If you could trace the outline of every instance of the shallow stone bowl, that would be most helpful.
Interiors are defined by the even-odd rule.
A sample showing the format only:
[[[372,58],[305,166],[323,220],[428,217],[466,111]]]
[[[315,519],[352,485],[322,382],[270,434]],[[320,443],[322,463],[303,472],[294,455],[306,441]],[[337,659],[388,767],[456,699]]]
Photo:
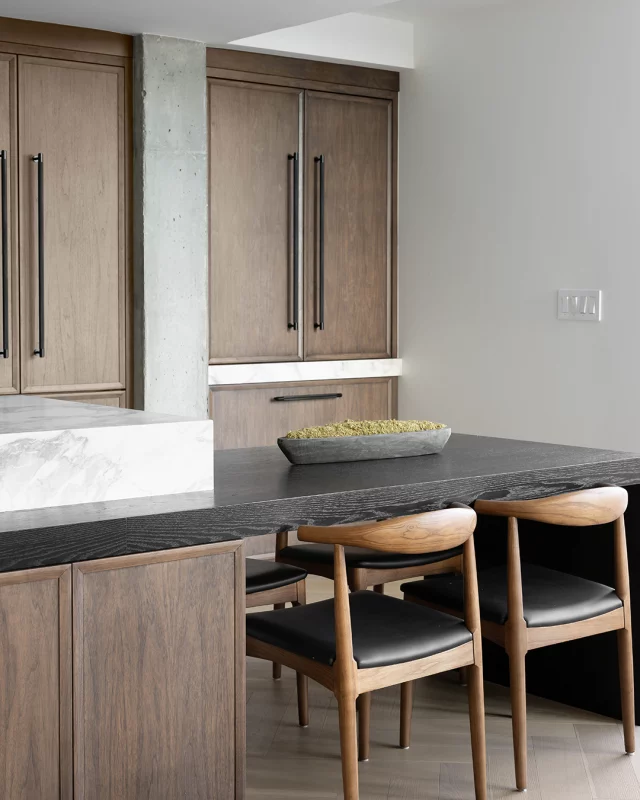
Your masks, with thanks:
[[[307,439],[279,438],[276,443],[290,462],[297,465],[309,464],[347,462],[420,456],[441,453],[451,434],[451,427],[432,430],[385,434]]]

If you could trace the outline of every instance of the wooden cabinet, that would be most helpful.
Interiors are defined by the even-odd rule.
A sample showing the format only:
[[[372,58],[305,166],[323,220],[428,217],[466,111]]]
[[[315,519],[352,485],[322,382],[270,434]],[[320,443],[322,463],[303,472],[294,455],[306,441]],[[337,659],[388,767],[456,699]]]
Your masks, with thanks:
[[[75,564],[73,568],[74,718],[75,800],[116,800],[210,798],[217,800],[240,800],[244,795],[244,558],[240,541]]]
[[[125,387],[124,315],[125,273],[124,231],[125,179],[124,131],[121,120],[124,109],[124,73],[123,68],[20,56],[19,71],[20,125],[19,151],[20,167],[20,260],[22,347],[22,392],[116,389]],[[40,331],[39,309],[40,293],[44,293],[44,331]],[[40,193],[38,187],[38,164],[32,160],[40,154],[43,160]],[[39,282],[39,246],[44,259],[44,282]],[[36,354],[44,334],[44,357]],[[39,229],[38,214],[43,213],[44,230]]]
[[[213,362],[294,360],[300,357],[300,335],[293,325],[294,215],[294,159],[289,158],[300,151],[302,93],[296,89],[223,81],[209,81],[210,152],[210,357]]]
[[[8,800],[72,800],[72,731],[71,566],[61,566],[0,574],[0,716],[0,798]]]
[[[2,221],[0,233],[0,269],[3,273],[0,277],[0,351],[0,394],[18,393],[19,389],[19,348],[18,315],[16,314],[18,281],[17,264],[17,215],[16,210],[18,162],[17,157],[17,56],[0,53],[0,194]]]
[[[0,192],[6,223],[0,233],[5,273],[0,288],[0,394],[123,391],[127,390],[127,347],[130,159],[129,58],[92,52],[73,52],[82,42],[82,29],[61,29],[57,36],[76,30],[73,40],[64,42],[70,57],[60,58],[61,49],[52,50],[40,41],[54,42],[49,30],[10,26],[0,47],[0,146],[4,191]],[[84,41],[88,51],[100,46],[100,36],[92,35]],[[106,51],[115,48],[114,37],[105,44]],[[1,357],[7,341],[8,357]]]
[[[244,797],[245,725],[245,584],[243,542],[235,541],[53,567],[0,574],[0,797],[4,800],[117,800],[206,798],[240,800]]]
[[[329,93],[307,92],[306,113],[305,283],[307,287],[305,301],[304,352],[307,359],[367,357],[389,357],[391,353],[391,205],[392,160],[391,155],[392,101]]]
[[[383,378],[352,381],[251,386],[217,387],[211,394],[211,415],[214,421],[215,449],[228,449],[274,445],[277,439],[292,430],[315,425],[323,425],[346,419],[384,419],[394,415],[394,379]]]
[[[125,399],[125,392],[96,392],[92,393],[88,393],[62,394],[46,394],[41,396],[59,400],[80,402],[81,403],[94,404],[119,408],[126,408]]]
[[[308,62],[295,62],[294,67],[254,54],[250,65],[255,74],[228,69],[236,56],[222,56],[226,69],[209,71],[210,177],[210,363],[369,358],[394,356],[395,340],[395,273],[396,93],[365,85],[371,69],[355,74],[336,65],[325,76],[336,78],[336,84],[306,79]],[[238,67],[249,65],[244,56],[238,56]]]

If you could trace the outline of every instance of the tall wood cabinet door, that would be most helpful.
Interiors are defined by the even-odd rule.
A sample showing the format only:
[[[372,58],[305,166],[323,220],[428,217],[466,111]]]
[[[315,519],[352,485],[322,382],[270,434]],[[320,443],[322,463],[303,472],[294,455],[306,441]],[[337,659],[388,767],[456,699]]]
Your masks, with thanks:
[[[18,163],[17,128],[17,56],[0,53],[0,212],[2,221],[0,227],[0,394],[10,394],[19,392],[19,359],[18,355],[19,339],[18,319],[17,228],[17,185]],[[6,323],[4,318],[6,309]]]
[[[392,136],[393,104],[388,100],[307,91],[306,110],[305,272],[306,278],[305,327],[305,356],[310,359],[372,357],[386,357],[391,355],[391,302]]]
[[[187,798],[238,800],[244,797],[244,709],[245,603],[244,560],[241,542],[230,542],[74,564],[73,569],[74,733],[74,800],[183,800]]]
[[[296,237],[294,227],[301,206],[300,191],[296,205],[295,170],[301,175],[301,163],[289,157],[300,153],[302,93],[298,89],[209,80],[210,168],[210,363],[298,360],[301,356],[301,331],[296,329],[295,296],[302,297],[295,287],[294,278]]]
[[[73,795],[72,779],[71,628],[71,566],[63,566],[0,574],[0,797],[7,800],[71,800]]]
[[[126,205],[125,92],[123,68],[47,59],[19,57],[20,134],[20,175],[22,392],[124,389],[125,375],[125,233]],[[43,344],[38,308],[42,291],[44,304],[44,357],[34,354]],[[38,163],[32,159],[42,153],[42,191],[38,192]],[[39,279],[39,237],[42,237],[43,286]],[[39,206],[43,214],[43,231],[39,225]]]

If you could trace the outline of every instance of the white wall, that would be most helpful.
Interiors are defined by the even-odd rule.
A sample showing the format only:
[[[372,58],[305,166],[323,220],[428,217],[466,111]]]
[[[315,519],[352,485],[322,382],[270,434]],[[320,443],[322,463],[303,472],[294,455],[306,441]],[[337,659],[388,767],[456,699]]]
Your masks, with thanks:
[[[423,16],[415,25],[416,71],[402,76],[400,126],[400,315],[405,377],[401,379],[400,410],[402,417],[427,417],[448,422],[456,431],[640,451],[640,3],[636,0],[519,0],[501,6]],[[555,317],[556,290],[560,288],[603,289],[604,320],[599,324],[559,322]]]
[[[355,13],[349,13],[237,40],[230,43],[244,49],[337,61],[396,68],[413,67],[413,27],[411,22]]]

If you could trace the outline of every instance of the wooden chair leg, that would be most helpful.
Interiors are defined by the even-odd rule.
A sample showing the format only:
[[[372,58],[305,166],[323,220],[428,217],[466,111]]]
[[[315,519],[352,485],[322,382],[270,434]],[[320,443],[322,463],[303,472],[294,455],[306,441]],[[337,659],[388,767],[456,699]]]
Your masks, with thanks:
[[[385,588],[384,584],[376,584],[378,585],[374,585],[373,589],[375,593],[384,594],[385,592]]]
[[[308,727],[309,723],[309,712],[308,689],[308,680],[307,676],[301,673],[296,673],[297,681],[298,714],[300,727]]]
[[[370,725],[371,703],[371,693],[366,693],[359,696],[357,701],[358,721],[358,756],[359,760],[364,762],[369,760],[370,748]]]
[[[483,675],[482,667],[474,664],[466,668],[468,680],[468,687],[470,722],[473,768],[476,800],[487,800],[487,767]]]
[[[409,749],[410,745],[413,702],[413,695],[414,683],[411,681],[401,684],[401,712],[400,735],[400,748],[405,749]]]
[[[634,694],[633,660],[632,643],[632,635],[629,629],[625,628],[617,631],[621,700],[625,748],[626,752],[630,754],[635,752],[635,727]]]
[[[356,713],[356,702],[355,697],[347,695],[340,695],[336,697],[338,701],[340,735],[344,800],[359,800],[358,761],[358,751]]]
[[[281,679],[282,673],[282,665],[278,664],[274,662],[272,666],[272,671],[273,679],[277,680]],[[278,610],[286,608],[286,603],[278,603],[274,605],[274,610]]]
[[[516,784],[518,791],[525,791],[527,787],[527,735],[526,702],[525,653],[514,646],[514,651],[509,654],[510,674],[510,688],[512,711],[512,721]]]
[[[459,682],[461,686],[468,686],[468,667],[461,667],[458,671],[458,676]]]

